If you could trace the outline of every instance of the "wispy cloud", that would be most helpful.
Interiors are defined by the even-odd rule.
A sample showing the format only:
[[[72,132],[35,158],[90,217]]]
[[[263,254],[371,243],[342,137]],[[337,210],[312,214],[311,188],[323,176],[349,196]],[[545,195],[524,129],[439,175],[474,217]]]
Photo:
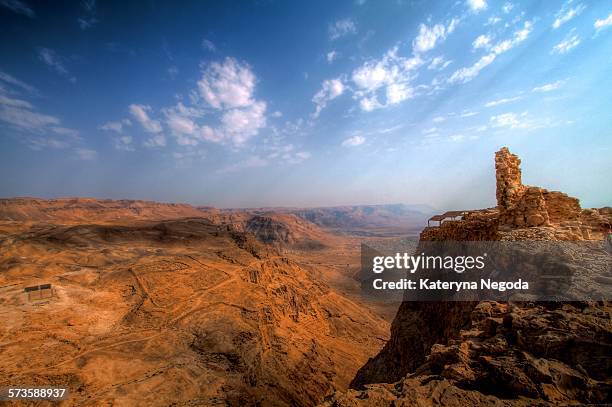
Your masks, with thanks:
[[[355,147],[361,145],[366,141],[365,137],[358,135],[354,135],[344,140],[341,144],[342,146],[347,147]]]
[[[21,0],[0,0],[0,6],[7,8],[16,13],[24,15],[30,18],[34,18],[35,14],[31,7],[25,2]]]
[[[146,105],[137,104],[133,104],[129,106],[130,113],[134,118],[135,120],[139,122],[146,131],[150,133],[158,133],[162,132],[162,127],[159,121],[151,118],[149,114],[152,110],[150,106]]]
[[[413,52],[418,53],[426,52],[434,48],[439,43],[445,40],[447,36],[453,32],[460,20],[456,19],[452,19],[447,25],[437,24],[430,26],[424,24],[420,24],[418,34],[412,42]]]
[[[225,167],[218,170],[217,173],[222,174],[233,173],[238,172],[245,169],[254,168],[266,167],[270,163],[265,159],[258,156],[251,156],[245,160]]]
[[[66,78],[72,82],[76,82],[76,78],[70,74],[65,65],[63,60],[54,50],[47,48],[39,48],[38,53],[39,59],[44,62],[47,66],[62,76]]]
[[[128,119],[121,120],[123,121],[108,122],[100,126],[101,131],[102,130],[109,131],[113,131],[117,133],[121,134],[126,126],[131,126],[132,122]]]
[[[76,148],[75,151],[77,158],[81,160],[88,161],[95,160],[97,157],[97,153],[95,150],[84,148]]]
[[[32,102],[14,95],[24,90],[29,91],[34,88],[8,74],[1,72],[0,79],[10,87],[6,90],[0,86],[0,123],[14,130],[24,137],[21,139],[35,149],[50,148],[67,148],[73,146],[81,141],[78,131],[64,126],[58,117],[38,111]]]
[[[439,56],[432,59],[428,67],[429,70],[442,70],[449,66],[452,62],[453,61],[447,60],[442,56]]]
[[[160,134],[153,136],[144,141],[143,145],[148,148],[154,148],[165,147],[166,145],[166,139],[164,135]]]
[[[331,64],[332,63],[338,58],[339,54],[337,51],[333,50],[329,52],[326,55],[327,62]]]
[[[491,116],[489,122],[492,128],[506,128],[510,129],[533,130],[546,127],[551,127],[553,124],[546,120],[540,118],[536,119],[532,118],[527,111],[520,113],[509,112],[498,115]]]
[[[564,54],[568,52],[580,44],[581,40],[577,34],[575,34],[573,29],[562,41],[555,45],[551,51],[551,53]]]
[[[469,67],[465,67],[455,71],[449,80],[451,83],[462,82],[468,82],[478,75],[480,71],[492,63],[496,58],[499,55],[506,52],[527,39],[532,30],[532,22],[526,21],[522,29],[516,31],[511,39],[504,40],[498,43],[491,48],[491,52],[480,58],[476,63]]]
[[[491,37],[488,35],[484,34],[479,36],[473,41],[472,46],[475,49],[485,48],[484,49],[490,48],[491,42]]]
[[[216,47],[214,43],[210,40],[205,38],[203,38],[201,44],[203,48],[204,49],[211,52],[215,52],[216,51]]]
[[[601,19],[597,19],[594,23],[594,27],[598,32],[608,27],[612,26],[612,13],[605,18]]]
[[[81,0],[81,12],[79,17],[77,20],[79,27],[83,30],[89,29],[98,23],[96,7],[96,0]]]
[[[557,29],[574,18],[582,13],[586,7],[584,4],[580,3],[572,7],[573,0],[570,0],[563,5],[561,9],[557,12],[556,17],[552,25],[553,29]]]
[[[24,82],[19,80],[12,76],[2,71],[0,71],[0,81],[5,82],[5,83],[10,85],[15,86],[30,93],[37,93],[37,92],[36,88]]]
[[[317,118],[322,110],[326,107],[327,103],[332,100],[343,94],[345,87],[341,79],[337,78],[338,79],[325,80],[322,85],[321,89],[314,95],[312,101],[315,105],[315,111],[312,117]]]
[[[510,103],[517,101],[522,99],[522,96],[516,96],[516,97],[497,99],[499,100],[494,100],[486,103],[484,107],[493,107]]]
[[[565,82],[564,80],[559,80],[554,82],[549,83],[536,87],[535,87],[531,90],[534,92],[548,92],[556,90],[560,88]]]
[[[336,21],[328,26],[328,31],[330,40],[335,40],[349,35],[356,34],[357,30],[356,25],[352,19],[348,18]]]

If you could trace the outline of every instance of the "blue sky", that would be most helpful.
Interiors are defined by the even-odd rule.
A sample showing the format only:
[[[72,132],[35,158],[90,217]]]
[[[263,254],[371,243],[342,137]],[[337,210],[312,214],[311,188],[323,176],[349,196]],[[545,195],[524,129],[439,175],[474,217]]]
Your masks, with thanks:
[[[608,1],[404,1],[286,2],[282,1],[226,2],[64,2],[0,0],[0,145],[0,196],[85,196],[185,202],[226,207],[339,205],[343,204],[426,203],[441,209],[486,207],[495,205],[493,152],[505,145],[523,158],[523,182],[576,195],[586,207],[610,205],[612,196],[612,4]]]

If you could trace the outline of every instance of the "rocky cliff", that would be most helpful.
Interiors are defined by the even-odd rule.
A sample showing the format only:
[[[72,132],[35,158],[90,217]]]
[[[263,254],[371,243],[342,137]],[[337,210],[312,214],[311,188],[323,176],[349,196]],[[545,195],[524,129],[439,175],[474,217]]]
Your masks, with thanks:
[[[391,328],[391,338],[380,353],[361,368],[351,384],[353,390],[335,394],[326,401],[327,406],[392,405],[534,405],[596,403],[608,403],[612,401],[610,370],[612,366],[612,308],[609,302],[584,302],[514,303],[464,301],[460,302],[402,302]],[[455,240],[575,240],[602,239],[612,221],[611,208],[581,210],[578,200],[561,193],[523,185],[521,180],[520,159],[503,147],[495,156],[497,183],[497,208],[467,212],[460,221],[443,222],[439,227],[425,228],[420,237],[421,241]],[[601,278],[612,279],[608,254],[607,270]]]

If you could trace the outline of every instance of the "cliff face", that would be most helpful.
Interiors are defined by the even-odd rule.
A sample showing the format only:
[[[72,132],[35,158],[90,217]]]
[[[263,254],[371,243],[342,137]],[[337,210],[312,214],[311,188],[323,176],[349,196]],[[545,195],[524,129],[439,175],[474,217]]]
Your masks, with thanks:
[[[402,302],[391,328],[391,338],[381,352],[362,367],[351,384],[352,390],[346,393],[337,393],[328,399],[327,404],[337,406],[417,404],[469,405],[480,404],[509,405],[525,405],[557,403],[597,403],[610,402],[612,383],[609,373],[612,362],[612,308],[608,302],[507,303],[474,301],[470,302]],[[467,212],[462,220],[444,222],[439,226],[424,229],[420,237],[421,241],[457,240],[573,240],[602,239],[612,220],[610,208],[582,210],[577,199],[564,194],[522,184],[519,158],[503,147],[495,156],[497,183],[497,208]],[[600,278],[612,278],[612,269],[607,275]]]

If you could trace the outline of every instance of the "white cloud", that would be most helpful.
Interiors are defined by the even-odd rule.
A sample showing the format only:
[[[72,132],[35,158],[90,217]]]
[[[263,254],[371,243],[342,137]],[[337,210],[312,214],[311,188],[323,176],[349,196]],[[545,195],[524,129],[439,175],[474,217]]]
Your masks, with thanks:
[[[292,153],[286,153],[281,156],[282,159],[289,164],[299,164],[307,160],[311,157],[311,153],[310,152],[302,151],[298,151],[300,152]]]
[[[530,118],[529,114],[526,111],[519,114],[511,112],[493,116],[490,117],[490,123],[492,128],[506,128],[513,129],[532,130],[545,127],[551,127],[553,124],[548,121],[541,119],[536,119]]]
[[[487,4],[486,0],[467,0],[467,4],[470,9],[472,11],[477,13],[487,8]]]
[[[473,41],[472,45],[474,49],[487,48],[489,48],[491,44],[491,37],[488,35],[484,35],[484,34],[479,36]]]
[[[496,53],[491,53],[482,57],[473,65],[469,67],[465,67],[458,70],[454,72],[450,78],[450,82],[467,82],[471,80],[478,75],[479,72],[494,61],[496,57]]]
[[[78,148],[74,150],[76,154],[78,159],[88,161],[96,159],[97,155],[97,152],[91,149],[82,148]]]
[[[165,147],[166,145],[166,139],[164,135],[160,134],[153,136],[145,141],[143,144],[146,147],[150,148]]]
[[[155,134],[143,143],[145,147],[163,147],[167,145],[167,137],[171,136],[178,145],[191,152],[196,151],[195,147],[204,141],[222,144],[232,144],[236,147],[240,147],[267,125],[266,111],[267,107],[266,102],[254,99],[254,89],[258,79],[247,64],[228,57],[220,62],[214,62],[202,66],[202,76],[197,85],[197,89],[191,92],[188,103],[179,102],[173,106],[161,108],[162,119],[152,118],[152,109],[149,105],[133,104],[129,106],[130,115],[148,132]],[[121,134],[124,127],[124,122],[109,122],[100,127],[104,130],[109,130]],[[116,139],[115,143],[121,150],[128,143],[127,139]],[[283,116],[279,111],[271,115],[277,117]],[[164,134],[164,129],[169,132]]]
[[[81,141],[78,131],[62,125],[60,119],[54,116],[38,112],[31,102],[13,97],[10,95],[18,92],[16,88],[37,94],[35,89],[13,77],[0,71],[0,80],[10,86],[8,90],[0,85],[0,122],[22,133],[24,142],[28,143],[30,147],[36,150],[44,148],[68,148]]]
[[[363,97],[360,101],[359,103],[362,110],[368,112],[385,107],[378,100],[376,96],[371,96],[373,97]]]
[[[505,98],[504,98],[488,102],[485,105],[485,107],[493,107],[510,103],[523,99],[522,98],[521,96],[515,96],[517,97]]]
[[[24,15],[30,18],[34,18],[35,14],[33,10],[29,7],[29,5],[23,1],[19,0],[0,0],[0,6],[5,7],[18,14]]]
[[[221,119],[223,132],[237,145],[241,145],[253,136],[257,135],[260,129],[266,126],[266,119],[265,115],[266,109],[266,102],[259,101],[246,108],[242,109],[233,109],[224,113]]]
[[[19,107],[8,105],[3,105],[0,110],[0,120],[6,123],[10,124],[16,128],[27,131],[43,131],[48,129],[48,126],[60,124],[60,120],[56,117],[36,112],[28,109],[23,106]]]
[[[337,51],[333,50],[329,52],[326,55],[327,62],[331,64],[331,63],[337,59],[339,55]]]
[[[505,40],[495,45],[490,52],[479,59],[476,63],[469,67],[465,67],[455,71],[448,81],[452,83],[461,82],[465,83],[471,80],[478,75],[480,71],[489,65],[495,60],[497,56],[511,49],[520,43],[526,40],[532,30],[532,22],[526,21],[522,29],[516,31],[511,39]]]
[[[278,111],[274,111],[276,112],[273,112],[271,116],[275,118],[279,118],[283,116],[282,112]]]
[[[204,71],[202,77],[198,82],[199,91],[203,99],[212,107],[217,109],[245,107],[254,103],[253,94],[256,82],[256,78],[248,65],[240,63],[234,59],[228,57],[221,63],[215,62],[209,65]]]
[[[384,54],[383,59],[368,61],[353,71],[351,77],[357,88],[353,95],[360,100],[360,106],[362,110],[369,111],[403,101],[408,98],[414,96],[414,90],[408,85],[414,76],[413,71],[424,62],[418,57],[405,58],[397,55],[397,48],[393,48]],[[378,97],[378,90],[385,87],[386,103],[384,104],[380,103]]]
[[[131,121],[128,119],[121,120],[123,121],[108,122],[100,126],[100,129],[106,131],[113,131],[117,133],[122,133],[124,129],[124,126],[131,126]]]
[[[493,16],[488,18],[486,26],[487,25],[494,25],[502,21],[501,17]]]
[[[335,40],[348,35],[355,34],[357,31],[355,23],[349,18],[345,18],[347,19],[342,19],[335,22],[329,26],[328,30],[330,39]]]
[[[441,116],[437,116],[432,119],[432,121],[435,123],[440,123],[445,121],[446,119],[445,117]]]
[[[419,29],[419,33],[412,43],[413,51],[415,53],[419,53],[426,52],[432,49],[439,43],[445,40],[448,34],[452,33],[458,23],[458,19],[452,19],[446,28],[443,24],[436,24],[430,27],[424,24],[420,24]]]
[[[203,38],[201,43],[202,47],[206,50],[213,52],[217,51],[216,50],[216,47],[214,43],[211,41],[205,38]]]
[[[414,96],[414,90],[403,83],[393,83],[386,87],[387,104],[396,104],[401,102]]]
[[[597,19],[594,23],[594,27],[598,32],[603,29],[608,28],[606,27],[612,26],[612,13],[611,13],[604,19]]]
[[[355,135],[344,140],[341,144],[342,146],[347,147],[353,147],[361,145],[366,141],[365,137],[359,135]]]
[[[527,114],[525,113],[518,115],[515,113],[506,113],[498,115],[490,117],[491,126],[495,127],[509,127],[513,128],[518,127],[521,123],[520,118],[525,116]]]
[[[564,54],[568,52],[580,44],[581,41],[579,35],[573,34],[573,30],[568,36],[566,36],[563,40],[553,47],[551,53]]]
[[[555,21],[553,22],[552,26],[555,30],[571,20],[575,17],[582,13],[586,7],[584,4],[580,3],[574,7],[570,7],[572,0],[570,0],[562,6],[562,8],[557,12]]]
[[[76,78],[69,73],[64,64],[63,60],[56,52],[51,49],[47,48],[40,48],[38,51],[39,59],[42,61],[54,71],[70,80],[71,82],[75,82]]]
[[[113,140],[113,144],[115,148],[115,149],[123,151],[134,151],[133,143],[133,139],[132,137],[127,135],[122,135],[124,136],[114,137]]]
[[[328,102],[332,100],[341,95],[344,91],[345,87],[341,79],[337,78],[338,79],[325,80],[322,85],[321,89],[314,95],[312,101],[316,106],[315,111],[313,115],[314,118],[318,117],[323,108],[325,108]]]
[[[2,71],[0,71],[0,81],[2,81],[6,83],[7,84],[18,87],[30,93],[37,93],[36,89],[30,85],[17,79],[10,75]]]
[[[174,66],[170,66],[167,70],[170,79],[175,79],[177,76],[179,72],[179,71],[178,67],[173,65]]]
[[[560,80],[553,82],[549,83],[536,87],[535,87],[531,90],[534,92],[548,92],[553,91],[558,89],[563,85],[565,81],[561,80]]]
[[[160,122],[156,120],[151,119],[148,113],[152,110],[150,106],[143,105],[137,104],[133,104],[129,106],[129,110],[132,115],[143,127],[147,132],[154,133],[161,133],[162,129]]]
[[[32,105],[28,102],[24,100],[18,99],[16,99],[0,94],[0,105],[17,107],[31,109]]]
[[[442,70],[449,66],[452,62],[453,61],[447,60],[442,56],[439,56],[432,59],[431,62],[428,67],[429,70]]]
[[[514,7],[513,3],[507,2],[503,5],[502,10],[505,14],[508,14]]]

